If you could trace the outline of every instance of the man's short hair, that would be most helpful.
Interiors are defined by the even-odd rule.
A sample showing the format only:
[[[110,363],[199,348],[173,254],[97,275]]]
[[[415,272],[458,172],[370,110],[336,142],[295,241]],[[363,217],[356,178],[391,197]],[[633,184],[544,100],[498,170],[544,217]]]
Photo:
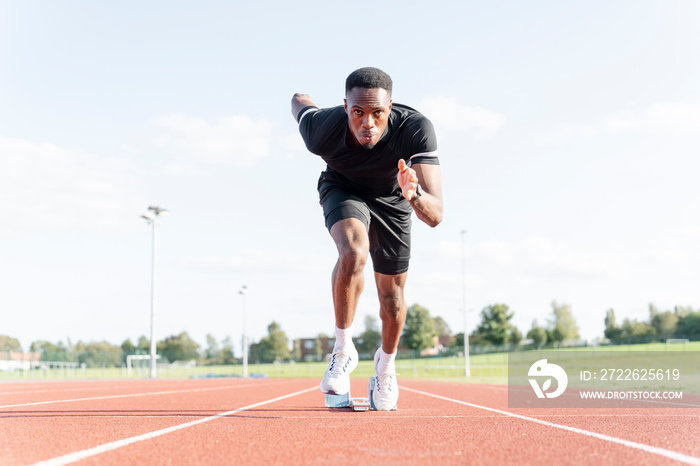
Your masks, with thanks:
[[[354,71],[346,78],[346,95],[354,88],[358,87],[366,89],[383,89],[387,91],[390,96],[392,93],[392,80],[389,75],[379,69],[372,67],[364,67]]]

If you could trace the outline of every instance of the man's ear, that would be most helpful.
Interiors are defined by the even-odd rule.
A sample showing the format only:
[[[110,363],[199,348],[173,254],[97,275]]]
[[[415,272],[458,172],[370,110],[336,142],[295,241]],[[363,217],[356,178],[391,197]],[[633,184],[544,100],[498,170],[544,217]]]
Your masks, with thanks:
[[[348,109],[347,105],[347,101],[345,98],[344,101],[344,108],[347,115]]]

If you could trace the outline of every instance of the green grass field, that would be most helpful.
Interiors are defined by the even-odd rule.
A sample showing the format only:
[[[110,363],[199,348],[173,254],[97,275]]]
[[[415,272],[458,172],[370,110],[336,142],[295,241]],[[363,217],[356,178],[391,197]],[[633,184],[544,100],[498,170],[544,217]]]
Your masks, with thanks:
[[[471,377],[467,379],[464,375],[464,357],[445,357],[397,360],[397,370],[401,377],[418,378],[474,383],[506,384],[508,373],[508,356],[515,357],[526,352],[475,354],[470,356]],[[130,376],[125,368],[107,368],[63,369],[0,372],[0,381],[82,379],[148,378],[149,373],[145,363],[143,367],[134,367]],[[328,365],[324,362],[293,363],[273,364],[249,364],[249,375],[261,375],[273,378],[321,378]],[[632,345],[568,348],[556,350],[546,350],[568,353],[574,358],[583,356],[575,353],[587,353],[587,357],[596,352],[633,352],[700,351],[700,342],[673,344],[655,343]],[[200,366],[184,367],[158,366],[158,378],[227,377],[241,377],[243,370],[241,364],[227,366]],[[369,377],[374,374],[372,361],[361,361],[352,377]]]

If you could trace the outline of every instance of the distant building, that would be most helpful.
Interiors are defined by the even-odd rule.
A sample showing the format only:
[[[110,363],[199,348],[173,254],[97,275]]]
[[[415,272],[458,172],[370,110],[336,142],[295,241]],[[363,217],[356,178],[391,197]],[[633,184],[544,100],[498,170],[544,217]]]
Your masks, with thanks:
[[[436,356],[440,354],[449,346],[451,337],[452,336],[446,335],[442,336],[433,336],[433,343],[432,347],[426,348],[421,351],[420,355],[424,357],[431,356]]]
[[[319,337],[315,338],[304,338],[294,340],[294,352],[295,356],[298,356],[299,360],[304,362],[317,361],[322,361],[326,359],[327,355],[331,354],[332,352],[335,339],[328,337]]]
[[[33,367],[38,367],[41,354],[37,352],[31,352],[27,353],[10,351],[0,352],[0,371],[29,370]]]

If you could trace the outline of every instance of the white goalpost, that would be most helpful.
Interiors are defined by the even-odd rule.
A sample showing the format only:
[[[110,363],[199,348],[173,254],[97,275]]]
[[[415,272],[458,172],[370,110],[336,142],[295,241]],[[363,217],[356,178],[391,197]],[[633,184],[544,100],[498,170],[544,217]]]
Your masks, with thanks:
[[[132,375],[132,361],[137,360],[137,361],[144,360],[148,360],[150,361],[151,356],[149,355],[128,355],[126,359],[127,365],[127,376],[131,377]],[[155,355],[156,362],[159,358],[160,360],[160,355]]]

